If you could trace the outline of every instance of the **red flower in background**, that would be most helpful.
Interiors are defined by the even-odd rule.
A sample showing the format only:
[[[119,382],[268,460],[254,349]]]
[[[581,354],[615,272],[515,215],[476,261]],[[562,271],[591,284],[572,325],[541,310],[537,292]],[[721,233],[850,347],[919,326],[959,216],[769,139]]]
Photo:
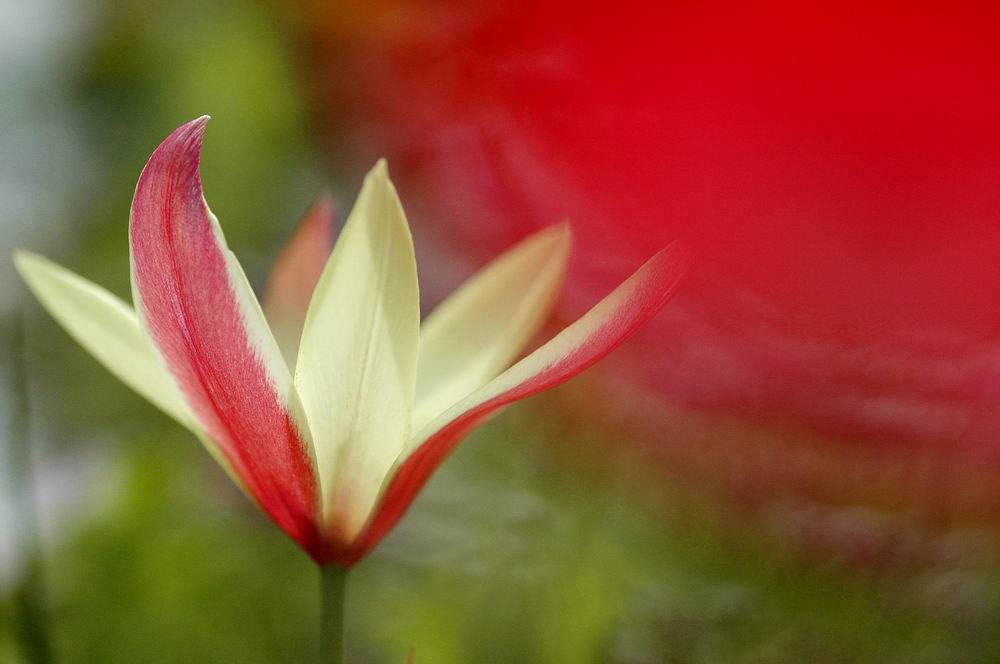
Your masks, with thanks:
[[[704,259],[672,312],[641,334],[642,376],[673,400],[703,409],[792,422],[825,432],[875,440],[925,440],[987,444],[1000,428],[995,402],[1000,386],[1000,356],[995,351],[1000,321],[1000,10],[988,3],[651,3],[624,0],[593,11],[563,2],[424,2],[396,0],[333,13],[308,5],[317,89],[338,138],[356,139],[359,157],[390,154],[409,190],[427,192],[413,222],[455,255],[477,260],[551,220],[569,216],[578,230],[579,252],[571,269],[576,290],[562,307],[567,317],[657,247],[681,235],[704,247]]]

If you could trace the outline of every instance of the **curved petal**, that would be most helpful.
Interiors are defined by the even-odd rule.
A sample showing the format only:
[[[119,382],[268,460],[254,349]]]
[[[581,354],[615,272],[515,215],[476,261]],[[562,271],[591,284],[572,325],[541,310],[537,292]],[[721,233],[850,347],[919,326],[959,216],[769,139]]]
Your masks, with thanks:
[[[200,153],[207,116],[178,128],[154,151],[139,180],[132,206],[130,233],[133,289],[137,313],[193,412],[264,511],[317,560],[324,556],[316,522],[317,496],[316,479],[306,427],[294,415],[297,403],[290,375],[243,272],[226,245],[217,221],[205,203],[199,172]]]
[[[511,403],[560,384],[597,362],[636,331],[668,301],[693,260],[693,254],[687,247],[675,242],[654,256],[626,281],[583,316],[541,347],[439,417],[416,436],[411,446],[411,453],[402,462],[390,480],[373,519],[350,553],[341,560],[342,564],[353,564],[381,540],[404,514],[417,494],[440,464],[467,434],[486,419]]]
[[[120,299],[103,288],[41,256],[27,251],[18,251],[15,255],[15,265],[31,290],[45,308],[74,339],[120,380],[185,427],[200,430],[194,417],[170,376],[162,366],[160,359],[143,332],[133,309]]]
[[[294,368],[306,315],[313,292],[330,255],[333,245],[335,217],[335,208],[331,195],[324,193],[311,207],[305,215],[297,230],[277,259],[269,276],[263,300],[263,308],[270,327],[289,367]]]
[[[408,442],[415,381],[419,327],[419,298],[413,245],[406,219],[383,160],[369,174],[313,295],[306,320],[296,367],[295,381],[314,436],[323,497],[324,522],[332,542],[350,542],[368,519],[386,475]]]
[[[436,308],[421,326],[416,399],[412,430],[417,431],[458,401],[493,378],[511,363],[540,328],[564,279],[571,243],[571,233],[568,223],[563,223],[538,232],[504,253],[472,277]]]

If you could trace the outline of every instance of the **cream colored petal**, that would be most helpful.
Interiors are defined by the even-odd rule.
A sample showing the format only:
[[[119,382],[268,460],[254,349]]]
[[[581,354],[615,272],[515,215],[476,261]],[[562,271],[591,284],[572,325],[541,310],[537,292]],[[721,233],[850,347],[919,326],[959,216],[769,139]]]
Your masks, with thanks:
[[[416,400],[412,430],[417,431],[456,402],[489,381],[510,365],[541,326],[564,279],[571,243],[571,230],[565,223],[542,230],[510,249],[477,273],[438,306],[421,326]]]
[[[31,290],[45,308],[73,338],[124,383],[186,427],[201,432],[190,411],[152,346],[142,331],[133,309],[108,291],[45,258],[27,251],[17,251],[14,263]]]
[[[294,378],[314,437],[327,527],[332,538],[349,542],[365,523],[385,476],[407,443],[416,377],[419,330],[419,297],[412,241],[405,216],[383,160],[369,174],[313,295],[306,319]]]
[[[18,251],[15,255],[15,264],[31,290],[45,308],[75,340],[121,381],[193,433],[241,489],[246,490],[242,480],[236,475],[216,444],[200,426],[142,328],[135,312],[130,306],[103,288],[40,256],[26,251]]]

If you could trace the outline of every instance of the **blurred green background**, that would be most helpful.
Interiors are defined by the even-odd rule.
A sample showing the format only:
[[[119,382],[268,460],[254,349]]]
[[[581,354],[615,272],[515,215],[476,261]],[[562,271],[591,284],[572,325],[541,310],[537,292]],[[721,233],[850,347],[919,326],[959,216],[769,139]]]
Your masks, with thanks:
[[[991,479],[930,494],[886,470],[894,462],[798,440],[793,449],[756,442],[756,457],[733,452],[732,440],[755,441],[755,433],[679,411],[660,419],[677,425],[668,463],[642,443],[646,433],[587,405],[614,382],[599,368],[563,389],[516,407],[475,433],[438,474],[395,533],[351,575],[349,590],[348,648],[351,662],[403,662],[412,646],[418,663],[518,662],[563,663],[858,662],[949,663],[1000,661],[1000,586],[996,534],[987,515],[942,516],[935,501],[966,501]],[[26,591],[38,592],[58,662],[304,662],[314,655],[316,627],[316,571],[306,557],[247,503],[192,438],[118,383],[74,344],[27,296],[5,258],[0,275],[5,334],[22,310],[31,413],[30,433],[18,431],[13,335],[4,336],[4,435],[0,471],[0,663],[22,662],[16,614]],[[207,194],[254,285],[259,285],[298,217],[325,186],[348,208],[360,179],[320,149],[296,21],[275,4],[229,0],[97,2],[1,0],[0,42],[0,244],[6,257],[15,246],[29,246],[124,296],[128,291],[127,214],[136,178],[153,147],[173,128],[202,113],[212,114],[202,167]],[[819,487],[778,496],[768,491],[767,473],[805,465],[834,485],[869,483],[870,504],[837,504],[836,493]],[[33,546],[29,488],[41,527],[39,546]],[[916,503],[900,498],[900,486],[921,495]]]

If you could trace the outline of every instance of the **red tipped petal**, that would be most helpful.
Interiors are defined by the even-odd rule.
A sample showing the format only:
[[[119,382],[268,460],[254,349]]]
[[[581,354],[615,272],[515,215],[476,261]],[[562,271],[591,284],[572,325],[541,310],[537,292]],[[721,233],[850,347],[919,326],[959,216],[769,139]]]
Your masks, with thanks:
[[[288,365],[294,367],[306,314],[315,288],[333,248],[336,212],[334,202],[329,194],[323,194],[313,205],[305,215],[298,229],[277,259],[269,277],[263,301],[264,311]]]
[[[165,362],[196,416],[264,511],[317,560],[323,557],[316,521],[317,482],[304,427],[293,418],[289,405],[297,403],[290,376],[243,274],[224,241],[217,222],[205,203],[198,169],[206,117],[177,128],[154,152],[139,179],[132,207],[130,237],[134,295],[138,312]]]
[[[666,304],[693,260],[694,253],[684,245],[674,243],[654,256],[617,289],[557,336],[448,411],[416,438],[414,450],[399,467],[389,484],[373,519],[342,564],[352,564],[361,558],[389,532],[404,514],[418,493],[443,460],[474,428],[509,404],[558,385],[593,365],[629,337]]]

